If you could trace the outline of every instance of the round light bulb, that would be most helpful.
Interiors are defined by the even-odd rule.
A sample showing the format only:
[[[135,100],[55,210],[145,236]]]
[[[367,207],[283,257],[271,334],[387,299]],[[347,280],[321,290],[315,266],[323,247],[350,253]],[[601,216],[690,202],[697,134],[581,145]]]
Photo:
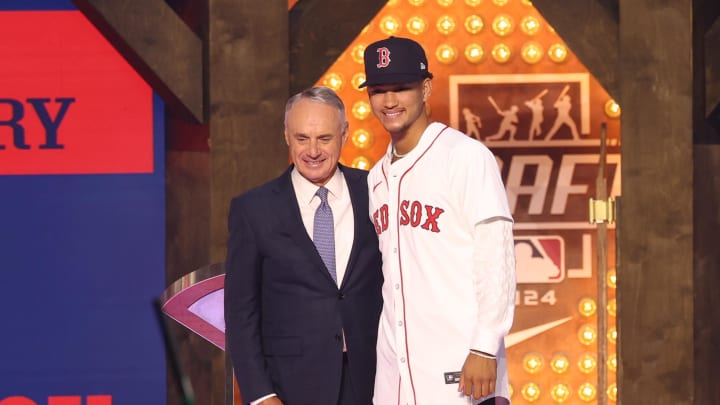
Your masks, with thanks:
[[[606,115],[610,118],[616,118],[620,117],[621,113],[621,109],[620,105],[615,102],[615,100],[611,99],[605,103],[604,107],[604,111]]]
[[[456,28],[456,24],[454,20],[451,16],[447,15],[443,15],[437,20],[436,27],[439,33],[447,36],[453,32]]]
[[[470,6],[471,7],[475,7],[479,6],[482,2],[482,0],[465,0],[466,5]]]
[[[537,353],[527,353],[523,358],[523,366],[524,370],[530,374],[536,374],[542,370],[544,363],[543,357]]]
[[[528,402],[534,402],[538,400],[540,396],[541,392],[539,386],[533,382],[529,382],[524,385],[521,390],[521,394],[524,399]]]
[[[561,44],[557,43],[550,46],[548,50],[548,56],[553,62],[557,63],[561,63],[565,61],[568,55],[568,51],[566,47]]]
[[[595,314],[597,307],[596,303],[594,299],[590,297],[585,297],[580,300],[578,304],[578,309],[580,314],[585,317],[589,317]]]
[[[617,398],[617,387],[616,383],[613,383],[608,386],[607,391],[607,396],[610,401],[615,402],[616,402]]]
[[[454,1],[455,0],[437,0],[437,2],[440,6],[444,7],[448,7],[452,5]]]
[[[585,374],[591,373],[595,368],[597,364],[597,360],[593,355],[589,353],[584,353],[586,354],[581,355],[578,361],[578,367],[581,372]]]
[[[509,15],[502,14],[499,15],[493,20],[492,25],[493,32],[497,35],[501,37],[505,37],[512,33],[514,29],[513,20]]]
[[[369,159],[363,156],[359,156],[355,158],[354,158],[351,164],[352,167],[355,168],[363,170],[369,170],[371,167],[371,163]]]
[[[571,397],[571,391],[568,385],[562,383],[558,383],[553,386],[550,391],[551,397],[556,403],[564,403]]]
[[[595,399],[597,394],[596,389],[594,385],[590,383],[584,383],[579,386],[578,392],[578,397],[582,400],[586,402],[590,402]]]
[[[550,362],[550,366],[553,371],[558,374],[562,374],[566,372],[569,368],[570,364],[569,358],[565,354],[559,353],[553,356]]]
[[[418,7],[424,4],[425,2],[425,0],[408,0],[408,3],[411,5]]]
[[[608,339],[610,343],[615,344],[617,343],[617,339],[618,335],[616,327],[613,326],[609,328],[607,335]]]
[[[466,48],[464,54],[468,62],[475,64],[480,62],[483,59],[484,53],[482,46],[476,43],[470,43]]]
[[[353,88],[358,91],[365,91],[365,88],[360,88],[359,86],[366,81],[366,77],[364,73],[360,72],[353,75],[351,82]]]
[[[615,289],[617,285],[616,283],[617,281],[616,272],[614,269],[607,272],[607,284],[609,288]]]
[[[364,63],[364,57],[365,45],[360,44],[353,47],[350,52],[350,55],[352,59],[355,63],[362,64]]]
[[[541,47],[538,43],[533,42],[529,42],[524,45],[521,49],[521,54],[522,58],[526,63],[531,64],[536,64],[541,60],[543,55],[543,51]]]
[[[352,113],[355,118],[359,120],[365,120],[371,113],[371,107],[368,102],[364,101],[358,101],[353,105],[352,109]]]
[[[380,30],[386,35],[391,36],[395,34],[399,31],[401,26],[400,21],[396,17],[392,16],[387,16],[380,20]]]
[[[502,64],[507,63],[510,59],[512,55],[510,47],[502,43],[501,43],[494,46],[491,52],[492,57],[497,63]]]
[[[538,33],[540,28],[540,23],[538,19],[532,16],[525,16],[521,21],[520,25],[521,31],[527,35],[532,36]]]
[[[610,299],[607,305],[607,309],[608,313],[609,314],[613,317],[616,317],[616,308],[617,310],[616,304],[616,300],[617,299],[613,298],[611,299]]]
[[[412,16],[408,21],[406,25],[406,29],[411,33],[415,35],[419,35],[423,33],[427,30],[428,24],[426,20],[421,17],[417,16]]]
[[[357,148],[362,149],[368,149],[374,142],[374,138],[371,132],[362,128],[354,131],[351,138],[352,142]]]
[[[441,44],[436,50],[435,55],[438,61],[444,64],[450,64],[454,62],[457,58],[457,50],[450,45],[446,44]]]
[[[340,91],[343,87],[344,83],[342,76],[340,74],[332,72],[326,75],[323,80],[323,85],[330,88],[336,92]]]
[[[484,27],[484,23],[481,17],[473,14],[469,16],[465,19],[464,26],[467,32],[474,35],[482,31],[483,27]]]
[[[607,363],[608,369],[613,372],[617,372],[617,355],[615,354],[610,354],[608,358]]]
[[[596,341],[597,335],[596,328],[592,325],[583,325],[578,332],[578,338],[581,344],[588,346],[592,344]]]

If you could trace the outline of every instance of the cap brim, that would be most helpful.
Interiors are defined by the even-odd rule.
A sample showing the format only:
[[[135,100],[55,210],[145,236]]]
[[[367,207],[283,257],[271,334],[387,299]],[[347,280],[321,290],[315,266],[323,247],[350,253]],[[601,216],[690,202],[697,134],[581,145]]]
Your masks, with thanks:
[[[361,84],[358,88],[363,88],[367,86],[377,85],[394,84],[398,84],[411,83],[415,82],[420,81],[426,78],[433,78],[433,75],[429,72],[422,74],[387,74],[368,80]]]

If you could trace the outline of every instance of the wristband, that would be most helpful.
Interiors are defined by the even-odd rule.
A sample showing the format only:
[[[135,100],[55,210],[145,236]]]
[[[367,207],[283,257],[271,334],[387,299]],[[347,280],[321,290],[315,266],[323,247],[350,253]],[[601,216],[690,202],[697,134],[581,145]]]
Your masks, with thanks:
[[[470,349],[470,353],[477,356],[489,359],[491,359],[495,360],[496,358],[496,356],[477,350],[473,349]]]

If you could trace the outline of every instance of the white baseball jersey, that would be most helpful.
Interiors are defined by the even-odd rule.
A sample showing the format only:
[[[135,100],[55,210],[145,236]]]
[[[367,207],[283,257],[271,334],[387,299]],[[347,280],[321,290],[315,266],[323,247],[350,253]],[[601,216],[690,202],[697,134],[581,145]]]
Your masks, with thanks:
[[[403,158],[391,164],[391,145],[384,158],[373,167],[368,176],[370,195],[370,215],[378,234],[383,260],[384,284],[382,290],[384,303],[380,321],[377,348],[377,368],[374,401],[375,405],[446,405],[479,403],[458,392],[458,384],[451,373],[458,375],[471,348],[497,355],[498,369],[495,395],[509,398],[504,339],[513,322],[515,292],[515,264],[512,233],[512,222],[505,191],[494,156],[484,145],[443,124],[433,123],[425,131],[416,147]]]

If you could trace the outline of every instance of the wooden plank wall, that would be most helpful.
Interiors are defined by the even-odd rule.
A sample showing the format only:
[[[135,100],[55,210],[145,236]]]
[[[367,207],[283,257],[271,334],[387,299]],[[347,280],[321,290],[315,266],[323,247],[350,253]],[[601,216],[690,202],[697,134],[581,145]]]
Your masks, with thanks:
[[[620,2],[620,102],[623,109],[622,124],[622,215],[618,220],[619,240],[622,252],[618,273],[618,306],[622,312],[617,323],[621,341],[620,362],[620,398],[623,403],[693,404],[694,386],[693,286],[693,80],[692,4],[688,2],[667,3],[655,0],[639,0],[634,2]]]

